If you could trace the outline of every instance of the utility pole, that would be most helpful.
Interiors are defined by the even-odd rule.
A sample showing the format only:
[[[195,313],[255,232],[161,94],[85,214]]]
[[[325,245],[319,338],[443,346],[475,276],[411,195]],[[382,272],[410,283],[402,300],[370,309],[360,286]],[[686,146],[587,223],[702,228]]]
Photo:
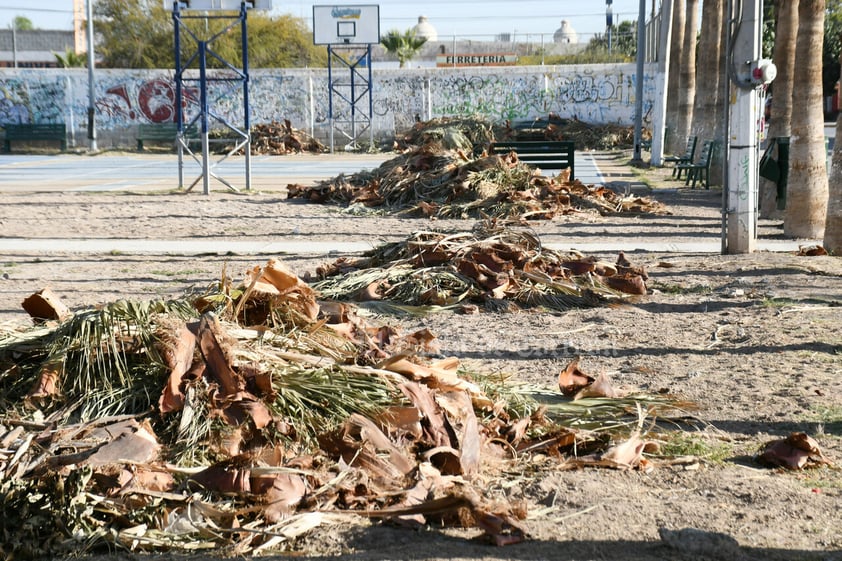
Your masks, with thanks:
[[[723,191],[723,223],[722,254],[741,254],[754,252],[756,245],[758,209],[758,124],[761,117],[758,88],[772,81],[777,73],[771,61],[761,59],[762,0],[743,0],[736,3],[736,14],[734,0],[728,0],[729,25],[728,56],[727,65],[730,108],[728,119],[726,187]]]
[[[17,31],[16,27],[17,23],[13,18],[11,29],[12,33],[12,42],[13,64],[13,68],[18,69],[17,51]]]
[[[637,41],[635,103],[634,146],[634,154],[629,164],[639,166],[643,165],[641,149],[642,137],[643,105],[643,91],[645,48],[645,32],[646,0],[639,0],[639,7],[637,33]]]
[[[87,16],[87,36],[88,50],[87,57],[89,94],[88,113],[88,130],[89,148],[93,151],[97,150],[95,115],[95,89],[94,68],[95,64],[93,22],[92,0],[87,0],[86,10]]]
[[[606,0],[606,24],[608,47],[609,55],[612,51],[612,37],[613,17],[613,13],[612,6],[613,0]]]

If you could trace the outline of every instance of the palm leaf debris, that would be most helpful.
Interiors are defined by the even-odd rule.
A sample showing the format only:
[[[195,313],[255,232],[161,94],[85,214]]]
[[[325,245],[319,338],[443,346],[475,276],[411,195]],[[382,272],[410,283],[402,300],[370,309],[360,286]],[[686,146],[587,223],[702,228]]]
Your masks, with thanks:
[[[507,120],[502,123],[494,122],[480,116],[434,118],[427,121],[418,121],[410,130],[396,138],[395,149],[400,151],[451,135],[456,131],[473,145],[481,149],[495,140],[557,140],[574,141],[577,150],[612,150],[634,147],[634,127],[615,124],[595,124],[587,123],[576,118],[563,118],[554,113],[550,113],[545,117],[536,117],[531,119]],[[445,144],[450,149],[458,146]],[[644,140],[648,132],[644,131]]]
[[[498,546],[527,539],[522,513],[484,498],[481,481],[495,475],[502,457],[526,457],[534,449],[559,458],[560,467],[595,465],[641,469],[640,419],[662,414],[643,398],[625,397],[614,405],[588,403],[588,411],[610,411],[607,429],[591,414],[581,429],[573,412],[558,422],[549,420],[562,394],[517,395],[465,371],[457,358],[429,359],[436,337],[425,331],[403,335],[396,327],[368,325],[350,306],[317,301],[317,293],[275,259],[251,270],[238,285],[226,277],[204,294],[167,302],[116,302],[0,336],[0,389],[4,412],[0,420],[0,489],[4,498],[0,515],[0,550],[5,558],[51,557],[108,546],[140,551],[222,549],[229,554],[253,554],[272,549],[294,548],[293,540],[314,527],[356,515],[415,524],[459,524],[477,527]],[[608,453],[632,435],[636,461],[617,459]],[[630,414],[636,423],[618,421]]]
[[[518,160],[516,153],[501,155],[489,154],[487,148],[498,134],[505,138],[512,135],[495,131],[488,123],[472,119],[438,121],[420,124],[405,138],[409,145],[403,153],[385,162],[374,170],[339,176],[307,186],[299,184],[288,185],[288,197],[321,204],[363,205],[409,216],[422,216],[446,218],[470,218],[491,217],[530,220],[543,220],[579,212],[596,212],[603,215],[622,213],[645,214],[669,214],[667,207],[653,199],[618,193],[602,185],[586,185],[577,180],[569,181],[569,174],[564,171],[555,177],[544,176],[539,169]]]
[[[577,180],[567,181],[564,175],[548,177],[532,166],[518,160],[516,154],[472,156],[468,150],[442,150],[435,144],[425,144],[385,162],[374,170],[339,176],[308,186],[297,184],[288,185],[288,198],[302,199],[312,203],[353,205],[361,204],[374,208],[382,207],[391,212],[409,216],[425,216],[443,218],[469,218],[492,217],[529,220],[545,220],[580,212],[596,212],[602,215],[622,213],[641,214],[669,214],[663,204],[646,197],[622,195],[602,185],[586,185]]]
[[[541,307],[556,310],[596,306],[646,293],[647,274],[643,268],[632,266],[622,253],[614,264],[573,252],[562,252],[543,247],[539,238],[529,230],[499,226],[493,221],[483,221],[470,233],[417,232],[400,242],[387,243],[356,258],[341,258],[317,269],[313,287],[326,298],[343,301],[384,302],[408,306],[464,309],[480,305],[497,309],[513,306],[522,308]]]
[[[631,148],[634,144],[634,127],[612,124],[590,124],[575,118],[565,119],[551,112],[547,117],[537,118],[518,122],[506,121],[504,128],[496,133],[498,138],[513,140],[540,140],[573,141],[577,150],[614,150],[622,148]],[[648,140],[647,136],[651,137],[648,132],[644,130],[644,139]]]
[[[405,151],[414,147],[437,143],[448,149],[473,150],[476,146],[480,151],[502,135],[506,133],[506,127],[495,124],[488,120],[478,116],[467,117],[443,117],[417,122],[410,130],[396,138],[394,148],[398,151]]]
[[[286,119],[282,122],[274,121],[267,123],[253,125],[250,130],[251,140],[251,155],[286,155],[307,152],[316,154],[325,152],[327,147],[304,131],[294,128],[289,120]],[[228,139],[229,133],[224,130],[211,131],[209,136],[213,141],[213,149],[215,153],[228,154],[241,139]],[[240,149],[235,154],[242,155],[244,149]]]

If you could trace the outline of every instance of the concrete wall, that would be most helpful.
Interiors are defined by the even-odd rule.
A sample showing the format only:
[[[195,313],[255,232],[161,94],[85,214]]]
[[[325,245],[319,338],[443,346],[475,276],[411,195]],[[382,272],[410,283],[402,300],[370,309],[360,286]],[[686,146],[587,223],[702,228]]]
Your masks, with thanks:
[[[487,68],[373,70],[373,130],[375,139],[390,138],[412,126],[416,119],[477,114],[498,121],[546,116],[550,113],[595,124],[633,124],[635,101],[635,69],[633,64]],[[65,122],[71,131],[71,145],[85,146],[87,133],[88,78],[86,69],[0,70],[0,123]],[[133,146],[137,124],[174,121],[175,98],[172,71],[97,70],[95,75],[96,123],[99,148]],[[286,70],[253,70],[250,74],[251,124],[289,119],[294,127],[310,132],[322,139],[328,138],[329,91],[327,69],[294,69]],[[211,111],[239,127],[243,124],[242,88],[236,82],[232,94],[224,95],[228,83],[216,82],[210,89]],[[644,117],[649,114],[654,94],[654,66],[647,66],[644,78]],[[334,116],[349,118],[348,104],[334,96]],[[334,70],[334,78],[349,79],[350,70]],[[367,114],[368,100],[363,97],[361,110]],[[211,121],[211,129],[221,126]],[[193,105],[187,111],[196,114]]]

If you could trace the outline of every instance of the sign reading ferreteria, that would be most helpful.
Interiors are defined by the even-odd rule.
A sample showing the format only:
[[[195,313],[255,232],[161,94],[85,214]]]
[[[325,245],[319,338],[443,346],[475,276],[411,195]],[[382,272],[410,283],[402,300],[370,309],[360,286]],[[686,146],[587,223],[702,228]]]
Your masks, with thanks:
[[[514,53],[497,53],[495,54],[441,54],[436,57],[436,63],[437,67],[458,67],[481,66],[509,66],[517,64],[518,56]]]

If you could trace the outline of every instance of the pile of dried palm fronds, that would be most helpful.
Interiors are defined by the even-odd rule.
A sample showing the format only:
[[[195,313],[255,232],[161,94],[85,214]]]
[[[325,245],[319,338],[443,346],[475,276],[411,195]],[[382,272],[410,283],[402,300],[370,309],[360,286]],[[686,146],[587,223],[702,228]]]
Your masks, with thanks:
[[[632,126],[613,124],[590,124],[574,118],[562,118],[553,112],[547,116],[514,121],[508,120],[501,124],[492,122],[480,116],[436,118],[428,121],[418,122],[406,133],[397,137],[395,143],[395,148],[402,151],[426,144],[432,141],[444,140],[443,145],[447,148],[467,148],[462,144],[455,146],[452,140],[460,136],[480,151],[495,140],[565,140],[574,142],[577,150],[607,150],[629,148],[634,145],[634,130]],[[649,136],[648,131],[644,131],[644,138]]]
[[[634,143],[634,127],[615,124],[596,125],[587,123],[574,118],[564,119],[550,112],[549,117],[517,122],[507,121],[504,129],[495,131],[499,139],[522,140],[557,140],[573,141],[577,150],[608,150],[633,147]],[[645,136],[649,136],[649,132],[644,131]]]
[[[397,137],[395,141],[395,149],[401,151],[409,150],[415,147],[433,143],[438,144],[447,149],[461,149],[470,152],[476,147],[480,150],[490,144],[504,132],[505,128],[494,124],[484,118],[476,116],[469,117],[444,117],[416,123],[409,131]]]
[[[356,514],[414,524],[473,524],[499,545],[524,540],[523,514],[485,498],[478,475],[493,477],[501,459],[537,450],[559,459],[558,467],[593,465],[640,469],[646,467],[639,421],[672,405],[666,398],[615,397],[607,428],[593,419],[594,404],[585,399],[578,411],[590,417],[588,430],[575,429],[575,401],[567,399],[567,425],[549,421],[536,401],[499,383],[473,381],[455,358],[433,361],[425,358],[436,341],[428,331],[403,336],[393,327],[368,325],[344,305],[318,303],[315,291],[273,259],[235,284],[227,278],[204,295],[171,302],[120,302],[75,312],[63,320],[41,322],[32,329],[0,334],[0,490],[3,496],[0,515],[0,550],[4,558],[51,557],[105,545],[145,551],[227,548],[228,554],[254,554],[273,548],[289,548],[291,541],[314,527]]]
[[[304,131],[293,128],[290,120],[285,120],[281,123],[274,121],[269,123],[253,125],[251,129],[251,155],[284,155],[304,152],[321,153],[326,150],[324,145]],[[228,137],[226,132],[217,130],[211,132],[209,136],[217,141],[212,144],[214,152],[227,154],[234,148],[236,139],[227,144],[223,141]],[[236,154],[242,154],[244,150],[240,149]]]
[[[355,259],[342,258],[315,271],[319,280],[313,286],[328,298],[416,306],[474,308],[478,305],[498,308],[539,306],[557,310],[594,306],[621,299],[630,294],[646,294],[646,271],[640,267],[633,267],[622,254],[614,265],[574,252],[560,252],[544,247],[532,231],[499,226],[493,221],[482,221],[471,233],[418,232],[403,241],[386,244]]]
[[[384,207],[393,212],[439,217],[462,218],[489,217],[531,219],[550,219],[555,216],[585,211],[594,211],[604,215],[616,213],[636,213],[669,214],[664,205],[649,198],[622,195],[601,185],[588,186],[578,181],[568,181],[569,173],[553,178],[544,176],[533,167],[520,161],[514,153],[501,156],[484,153],[477,157],[472,156],[470,149],[443,149],[438,140],[413,149],[386,162],[373,171],[365,171],[350,175],[342,175],[310,186],[288,185],[288,197],[319,203],[363,204],[370,207]]]

